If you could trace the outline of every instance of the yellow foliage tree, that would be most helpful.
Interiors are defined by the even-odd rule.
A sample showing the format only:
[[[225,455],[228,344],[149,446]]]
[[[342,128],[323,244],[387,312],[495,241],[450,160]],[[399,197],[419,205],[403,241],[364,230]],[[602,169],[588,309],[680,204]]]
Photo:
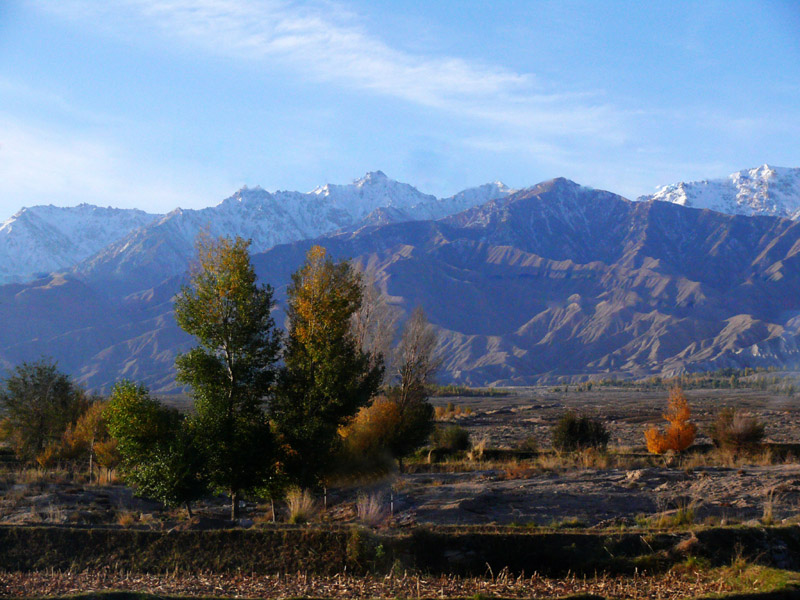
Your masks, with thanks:
[[[691,410],[682,388],[676,386],[670,390],[667,409],[663,416],[669,423],[667,430],[663,433],[654,427],[645,431],[645,438],[648,451],[655,454],[662,454],[670,450],[676,453],[680,453],[692,444],[696,436],[697,428],[695,424],[690,421],[691,415]]]

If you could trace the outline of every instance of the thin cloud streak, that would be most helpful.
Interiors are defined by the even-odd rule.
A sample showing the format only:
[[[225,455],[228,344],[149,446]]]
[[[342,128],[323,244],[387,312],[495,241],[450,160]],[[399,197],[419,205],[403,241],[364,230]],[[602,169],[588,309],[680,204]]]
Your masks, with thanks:
[[[363,90],[445,112],[449,115],[523,129],[538,137],[590,135],[616,145],[626,138],[624,112],[608,104],[593,103],[594,94],[583,92],[571,94],[545,92],[533,74],[515,72],[496,65],[475,64],[456,57],[419,56],[395,49],[364,30],[357,20],[332,3],[302,6],[279,0],[173,0],[169,1],[129,0],[109,8],[79,0],[65,1],[55,5],[45,4],[47,8],[84,21],[88,15],[114,30],[129,27],[131,22],[160,31],[163,36],[209,53],[249,61],[273,61],[290,68],[302,78]],[[120,6],[126,7],[124,16],[120,17]]]

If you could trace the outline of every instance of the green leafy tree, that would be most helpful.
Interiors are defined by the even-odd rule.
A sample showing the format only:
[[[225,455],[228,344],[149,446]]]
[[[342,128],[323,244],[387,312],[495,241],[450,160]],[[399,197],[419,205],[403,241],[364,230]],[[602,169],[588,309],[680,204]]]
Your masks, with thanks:
[[[351,319],[361,306],[362,293],[361,276],[348,262],[333,262],[321,246],[313,246],[307,254],[305,264],[292,275],[292,282],[287,292],[288,337],[284,357],[285,365],[280,374],[276,394],[270,409],[272,419],[291,449],[287,461],[288,472],[296,482],[304,486],[317,485],[329,470],[331,462],[341,443],[338,429],[352,418],[378,392],[383,374],[383,363],[361,348],[352,331]]]
[[[176,358],[178,381],[191,386],[195,407],[194,425],[198,442],[205,457],[207,473],[213,486],[230,494],[232,519],[237,519],[240,494],[256,489],[268,481],[274,468],[276,449],[264,406],[272,391],[282,339],[272,319],[273,295],[271,287],[257,284],[248,249],[249,241],[224,237],[216,240],[200,237],[197,246],[197,260],[188,285],[183,287],[175,303],[175,315],[180,328],[197,338],[198,346]]]
[[[116,384],[102,414],[108,431],[116,443],[116,451],[120,458],[120,468],[123,479],[136,487],[138,494],[155,499],[168,506],[186,505],[191,515],[190,502],[201,497],[207,488],[205,478],[203,458],[198,449],[194,432],[189,421],[177,410],[166,407],[150,396],[146,387],[127,381],[123,381]]]
[[[2,431],[20,459],[31,461],[60,445],[62,436],[69,426],[73,425],[90,404],[85,393],[70,380],[68,376],[59,371],[55,363],[43,359],[36,362],[23,362],[10,373],[0,389],[0,412],[3,418]]]

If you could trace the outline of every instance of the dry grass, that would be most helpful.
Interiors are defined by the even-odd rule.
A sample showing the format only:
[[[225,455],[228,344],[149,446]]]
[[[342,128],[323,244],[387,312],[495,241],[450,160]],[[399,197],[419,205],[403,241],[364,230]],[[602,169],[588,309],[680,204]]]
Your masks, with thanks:
[[[320,510],[318,502],[309,491],[297,488],[291,488],[286,496],[286,501],[288,512],[288,522],[294,524],[299,524],[306,523],[313,520],[318,514]]]
[[[467,458],[472,461],[478,461],[482,460],[486,449],[490,440],[485,435],[472,444],[472,448],[467,452]]]
[[[595,469],[599,470],[616,469],[633,470],[645,468],[661,468],[665,466],[663,458],[656,455],[648,455],[625,447],[610,448],[606,451],[591,449],[573,452],[542,451],[530,459],[513,458],[485,460],[490,451],[485,436],[475,443],[465,459],[449,458],[441,462],[431,463],[432,471],[453,473],[492,469],[502,471],[508,479],[520,478],[523,473],[533,474],[541,472],[564,472],[582,469]],[[734,452],[730,450],[716,448],[705,452],[693,452],[678,456],[671,466],[679,466],[688,470],[705,467],[739,468],[780,464],[796,464],[796,457],[790,454],[784,455],[776,453],[769,447],[750,453]]]
[[[775,524],[775,516],[774,514],[776,506],[780,500],[780,494],[778,494],[776,488],[771,488],[766,494],[763,505],[763,511],[761,521],[766,526],[770,526]]]
[[[130,511],[119,511],[117,514],[117,524],[122,527],[127,528],[135,525],[138,519],[138,514]]]
[[[252,575],[239,573],[185,573],[177,571],[161,574],[137,574],[107,570],[76,572],[0,572],[0,588],[11,597],[63,596],[100,590],[134,591],[176,596],[267,598],[371,598],[380,599],[403,598],[509,598],[556,597],[594,595],[609,598],[661,598],[667,600],[698,597],[737,592],[766,592],[782,589],[797,582],[797,574],[738,562],[729,567],[709,569],[687,559],[687,564],[662,574],[637,573],[631,576],[612,576],[601,574],[591,577],[568,576],[563,578],[546,578],[537,574],[514,576],[505,570],[477,578],[464,578],[452,575],[422,576],[405,573],[369,576],[338,575],[330,577],[303,574]]]
[[[388,516],[388,511],[383,493],[374,493],[372,494],[363,494],[359,496],[356,502],[356,510],[359,521],[364,524],[371,527],[377,527],[385,522]]]
[[[683,459],[682,466],[689,469],[700,467],[713,467],[740,468],[752,466],[768,466],[788,461],[795,462],[791,455],[781,458],[770,448],[766,448],[753,452],[740,452],[727,448],[716,448],[704,453],[699,452],[686,455]]]

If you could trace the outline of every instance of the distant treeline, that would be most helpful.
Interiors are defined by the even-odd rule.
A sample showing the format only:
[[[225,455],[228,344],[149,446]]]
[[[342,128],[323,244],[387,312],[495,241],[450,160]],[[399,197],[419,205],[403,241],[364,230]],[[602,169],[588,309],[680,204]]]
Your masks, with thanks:
[[[753,389],[778,393],[784,395],[793,396],[800,388],[798,377],[777,375],[779,371],[776,367],[762,368],[747,368],[742,369],[726,368],[711,371],[688,373],[673,377],[665,377],[655,376],[640,380],[628,380],[611,378],[553,387],[552,392],[572,391],[583,392],[599,388],[624,388],[638,391],[659,390],[667,390],[676,386],[686,389]]]
[[[464,386],[450,385],[433,385],[429,387],[429,395],[432,397],[505,397],[511,395],[510,391],[504,389],[492,388],[472,388]]]

